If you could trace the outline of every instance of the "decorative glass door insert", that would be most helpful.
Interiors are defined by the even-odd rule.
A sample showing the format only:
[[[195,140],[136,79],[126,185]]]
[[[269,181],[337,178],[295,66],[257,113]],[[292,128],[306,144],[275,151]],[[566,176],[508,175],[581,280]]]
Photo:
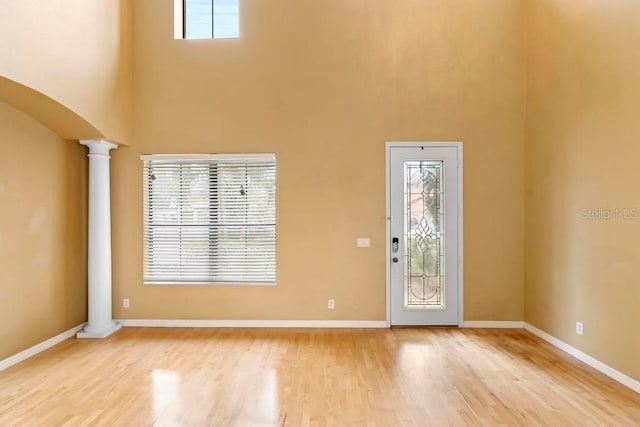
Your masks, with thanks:
[[[404,308],[443,308],[445,300],[443,291],[444,279],[444,238],[443,234],[444,212],[444,197],[442,173],[443,167],[443,161],[433,161],[412,160],[404,162],[405,189],[404,236],[405,249],[404,290]]]

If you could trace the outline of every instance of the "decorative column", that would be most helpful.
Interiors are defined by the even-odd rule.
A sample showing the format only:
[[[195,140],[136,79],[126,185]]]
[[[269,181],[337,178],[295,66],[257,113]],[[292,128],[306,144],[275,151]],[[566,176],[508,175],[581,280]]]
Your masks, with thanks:
[[[110,183],[109,161],[110,157],[109,151],[118,147],[110,142],[99,140],[81,140],[80,144],[87,146],[89,150],[89,171],[88,256],[88,324],[77,334],[77,338],[104,338],[121,328],[121,324],[114,322],[112,318],[112,281],[111,258]]]

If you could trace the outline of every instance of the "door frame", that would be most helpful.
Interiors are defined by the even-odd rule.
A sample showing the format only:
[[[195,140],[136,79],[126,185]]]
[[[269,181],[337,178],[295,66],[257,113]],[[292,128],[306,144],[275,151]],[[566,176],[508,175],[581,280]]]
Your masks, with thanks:
[[[386,225],[385,229],[386,239],[385,251],[386,267],[386,323],[387,327],[391,327],[391,243],[390,228],[391,224],[390,181],[391,166],[390,159],[391,148],[444,147],[455,147],[457,152],[458,162],[457,174],[458,186],[458,249],[458,326],[463,328],[464,320],[464,298],[463,287],[464,279],[463,272],[464,268],[463,249],[463,142],[411,141],[389,141],[385,143],[385,193]]]

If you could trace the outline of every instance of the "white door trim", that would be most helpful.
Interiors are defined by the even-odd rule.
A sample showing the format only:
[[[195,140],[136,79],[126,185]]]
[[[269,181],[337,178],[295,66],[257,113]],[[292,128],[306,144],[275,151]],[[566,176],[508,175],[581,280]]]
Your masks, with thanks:
[[[391,243],[390,236],[390,219],[391,215],[390,192],[390,174],[391,170],[390,159],[390,151],[392,147],[399,147],[414,148],[419,146],[430,147],[456,147],[459,161],[457,171],[458,185],[458,302],[459,306],[458,327],[464,327],[464,317],[463,302],[464,298],[463,287],[464,280],[463,271],[464,262],[463,261],[463,153],[463,142],[438,142],[432,141],[428,142],[412,141],[392,141],[385,144],[385,162],[386,232],[386,244],[385,248],[386,260],[386,323],[387,327],[391,327],[391,290],[390,247]]]

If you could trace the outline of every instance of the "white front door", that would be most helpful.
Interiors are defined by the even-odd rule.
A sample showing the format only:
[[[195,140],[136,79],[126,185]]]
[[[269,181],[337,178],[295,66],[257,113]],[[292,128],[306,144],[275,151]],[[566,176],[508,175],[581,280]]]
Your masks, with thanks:
[[[390,319],[391,325],[461,325],[461,319],[461,190],[461,143],[388,143],[388,159],[389,181],[388,185],[389,221],[389,273]]]

